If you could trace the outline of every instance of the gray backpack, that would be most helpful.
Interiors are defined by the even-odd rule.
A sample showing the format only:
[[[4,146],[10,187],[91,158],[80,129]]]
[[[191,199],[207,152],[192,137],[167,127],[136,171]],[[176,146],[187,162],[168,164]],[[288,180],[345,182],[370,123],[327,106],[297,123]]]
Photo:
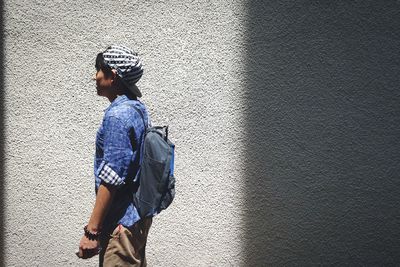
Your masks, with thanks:
[[[140,151],[140,168],[134,180],[139,184],[138,189],[135,194],[134,199],[135,204],[141,218],[154,216],[159,213],[170,205],[175,195],[174,160],[174,144],[168,138],[168,126],[161,127],[157,126],[153,127],[147,127],[142,113],[138,108],[134,107],[141,117],[145,127],[145,131],[142,145]]]

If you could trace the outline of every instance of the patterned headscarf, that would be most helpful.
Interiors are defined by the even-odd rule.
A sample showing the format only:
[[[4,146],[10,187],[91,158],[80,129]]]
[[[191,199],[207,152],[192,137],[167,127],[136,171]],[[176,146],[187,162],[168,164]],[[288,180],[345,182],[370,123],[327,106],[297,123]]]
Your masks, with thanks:
[[[138,88],[137,89],[136,83],[141,77],[143,73],[143,67],[140,59],[137,53],[130,49],[124,46],[120,45],[110,45],[103,53],[104,61],[107,65],[116,70],[118,75],[127,88],[138,97],[141,97],[142,95]]]

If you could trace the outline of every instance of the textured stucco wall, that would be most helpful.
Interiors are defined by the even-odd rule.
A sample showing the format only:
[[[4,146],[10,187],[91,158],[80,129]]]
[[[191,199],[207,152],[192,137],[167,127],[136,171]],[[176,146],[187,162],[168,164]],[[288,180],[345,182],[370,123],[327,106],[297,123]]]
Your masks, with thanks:
[[[385,266],[400,264],[400,193],[400,143],[400,94],[399,89],[400,5],[399,1],[288,1],[270,2],[251,0],[246,6],[245,35],[246,51],[246,94],[243,98],[248,108],[244,112],[246,133],[244,190],[246,213],[243,243],[248,247],[244,251],[248,266],[317,265]]]
[[[82,227],[88,220],[94,199],[93,168],[94,137],[108,102],[96,96],[94,82],[90,80],[94,73],[94,61],[96,54],[113,42],[123,43],[139,51],[145,65],[145,73],[139,84],[155,124],[170,124],[170,134],[177,147],[176,154],[177,195],[173,206],[154,221],[148,244],[148,259],[151,266],[197,266],[228,265],[234,262],[241,250],[239,239],[241,218],[240,197],[239,153],[235,144],[235,132],[240,131],[236,109],[239,75],[242,70],[239,58],[243,39],[240,18],[243,8],[241,2],[229,1],[218,3],[198,1],[86,1],[77,3],[72,1],[5,1],[5,20],[6,156],[6,218],[5,222],[6,262],[8,266],[79,266],[85,264],[74,256],[82,233]],[[97,258],[86,262],[90,266],[96,266]]]
[[[96,266],[97,258],[85,261],[78,260],[74,254],[94,201],[93,167],[94,137],[108,102],[96,96],[93,80],[95,55],[111,43],[123,43],[139,51],[147,69],[139,84],[155,124],[169,124],[176,151],[177,196],[172,206],[155,219],[150,233],[147,251],[149,266],[261,266],[349,264],[356,265],[394,264],[399,262],[400,219],[399,148],[399,50],[399,2],[337,1],[331,4],[287,1],[172,1],[86,1],[78,4],[71,1],[5,1],[3,13],[4,52],[3,67],[5,100],[2,104],[5,158],[3,186],[5,258],[5,266]]]

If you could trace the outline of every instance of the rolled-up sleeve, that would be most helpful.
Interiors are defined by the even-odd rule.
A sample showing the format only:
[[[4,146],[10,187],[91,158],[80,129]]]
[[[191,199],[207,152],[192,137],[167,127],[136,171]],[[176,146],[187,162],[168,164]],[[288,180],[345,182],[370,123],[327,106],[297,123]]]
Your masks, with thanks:
[[[96,172],[97,176],[105,183],[117,186],[124,184],[128,169],[133,153],[131,142],[130,143],[129,131],[122,121],[116,117],[112,116],[108,116],[103,120],[104,140],[104,157]]]

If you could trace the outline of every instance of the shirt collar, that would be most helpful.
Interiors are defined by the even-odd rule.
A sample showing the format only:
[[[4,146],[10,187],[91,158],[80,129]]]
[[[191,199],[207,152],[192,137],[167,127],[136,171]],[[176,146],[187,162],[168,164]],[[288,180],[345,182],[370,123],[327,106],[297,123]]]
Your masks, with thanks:
[[[125,102],[125,101],[129,100],[127,96],[125,95],[120,95],[122,96],[118,96],[115,100],[114,98],[114,101],[109,105],[110,106],[103,111],[106,112],[110,109],[115,106],[117,106],[121,103]]]

